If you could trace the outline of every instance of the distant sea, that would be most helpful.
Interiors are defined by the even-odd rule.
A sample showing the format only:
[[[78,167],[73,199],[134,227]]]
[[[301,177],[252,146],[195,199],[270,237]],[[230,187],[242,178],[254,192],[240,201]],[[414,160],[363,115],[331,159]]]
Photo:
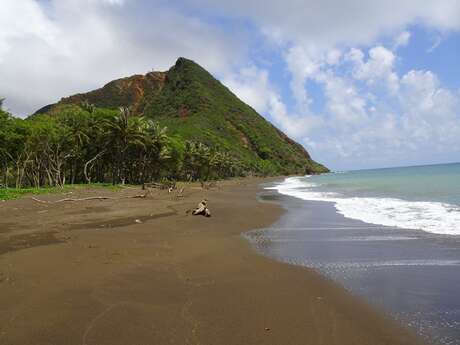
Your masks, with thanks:
[[[280,193],[306,200],[328,201],[334,202],[338,212],[349,218],[361,220],[367,223],[416,229],[438,234],[460,235],[460,163],[449,164],[368,170],[333,173],[315,176],[297,177],[289,178],[279,185],[275,187]]]
[[[460,345],[460,164],[437,165],[340,172],[315,176],[291,177],[277,183],[267,185],[262,199],[279,201],[287,209],[285,215],[272,227],[253,231],[246,235],[258,251],[282,261],[315,269],[338,282],[354,294],[361,296],[435,343]]]

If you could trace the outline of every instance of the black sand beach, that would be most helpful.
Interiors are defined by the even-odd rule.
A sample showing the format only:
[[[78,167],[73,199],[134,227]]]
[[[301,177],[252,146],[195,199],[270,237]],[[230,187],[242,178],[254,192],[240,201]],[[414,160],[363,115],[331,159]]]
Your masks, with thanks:
[[[197,185],[188,186],[182,198],[174,198],[165,191],[160,191],[144,199],[122,199],[54,204],[37,203],[28,197],[0,204],[0,267],[0,344],[5,345],[135,345],[167,344],[242,345],[270,344],[275,345],[406,345],[419,344],[420,340],[410,331],[388,319],[371,307],[313,270],[278,262],[256,253],[240,234],[251,229],[264,228],[276,221],[283,211],[278,205],[258,202],[256,196],[259,190],[260,178],[222,182],[212,190],[203,190]],[[185,213],[204,197],[208,199],[212,218],[194,217]],[[118,192],[105,191],[104,195],[115,197],[139,194],[139,190],[131,188]],[[86,197],[100,194],[100,190],[81,190],[73,197]],[[40,196],[45,200],[59,200],[63,195]]]

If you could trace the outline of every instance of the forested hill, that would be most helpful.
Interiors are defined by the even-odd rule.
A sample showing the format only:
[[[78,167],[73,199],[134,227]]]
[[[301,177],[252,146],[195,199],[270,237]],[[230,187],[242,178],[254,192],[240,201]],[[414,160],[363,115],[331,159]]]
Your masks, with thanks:
[[[262,117],[256,111],[236,97],[231,91],[195,62],[184,58],[179,58],[174,66],[166,72],[151,72],[144,75],[137,75],[112,81],[99,89],[86,93],[63,98],[58,103],[41,108],[36,114],[48,113],[52,115],[58,115],[66,105],[72,104],[80,107],[84,105],[107,109],[129,108],[131,114],[150,119],[166,127],[169,135],[177,137],[181,141],[191,141],[201,143],[214,150],[227,153],[239,161],[250,171],[273,175],[278,174],[290,174],[319,173],[328,171],[325,167],[313,161],[307,151],[300,145],[289,138]]]

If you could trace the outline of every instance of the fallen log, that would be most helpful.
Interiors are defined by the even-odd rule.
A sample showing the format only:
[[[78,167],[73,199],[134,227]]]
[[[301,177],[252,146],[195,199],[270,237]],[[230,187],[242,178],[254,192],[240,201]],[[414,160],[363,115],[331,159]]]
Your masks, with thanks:
[[[157,182],[151,182],[149,183],[144,183],[143,185],[143,189],[148,188],[153,188],[163,190],[167,189],[170,191],[176,189],[176,183],[174,182],[165,182],[161,183]]]
[[[201,188],[204,189],[208,190],[214,188],[218,187],[217,186],[217,183],[214,181],[209,182],[201,181],[200,180]]]
[[[150,191],[145,192],[147,193],[132,196],[128,196],[117,198],[110,197],[100,196],[81,198],[66,198],[54,201],[51,201],[41,200],[37,198],[33,197],[31,199],[39,203],[52,204],[64,202],[77,202],[81,201],[100,200],[119,200],[129,198],[146,198],[150,193]]]
[[[40,203],[52,203],[71,202],[79,201],[98,200],[104,200],[113,199],[115,198],[98,196],[97,197],[79,198],[68,198],[62,199],[55,201],[51,201],[41,200],[34,197],[30,198],[33,200]]]

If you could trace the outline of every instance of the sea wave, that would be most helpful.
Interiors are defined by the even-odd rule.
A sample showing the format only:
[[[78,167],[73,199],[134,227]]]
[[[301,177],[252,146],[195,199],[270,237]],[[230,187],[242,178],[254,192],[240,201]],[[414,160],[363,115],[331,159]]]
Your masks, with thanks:
[[[275,186],[266,188],[276,190],[282,194],[291,196],[305,200],[309,200],[333,202],[338,212],[348,218],[360,220],[368,223],[401,228],[422,230],[431,233],[449,235],[460,235],[460,207],[446,203],[425,201],[408,201],[396,198],[349,197],[344,197],[338,193],[330,192],[319,192],[311,189],[317,185],[303,178],[297,177],[292,177]]]
[[[399,267],[403,268],[406,267],[448,267],[446,266],[455,267],[460,266],[460,260],[431,259],[414,259],[398,260],[372,261],[328,262],[315,262],[301,258],[285,257],[286,258],[280,257],[280,260],[288,263],[317,269],[324,272],[339,271],[354,269],[369,269]]]

